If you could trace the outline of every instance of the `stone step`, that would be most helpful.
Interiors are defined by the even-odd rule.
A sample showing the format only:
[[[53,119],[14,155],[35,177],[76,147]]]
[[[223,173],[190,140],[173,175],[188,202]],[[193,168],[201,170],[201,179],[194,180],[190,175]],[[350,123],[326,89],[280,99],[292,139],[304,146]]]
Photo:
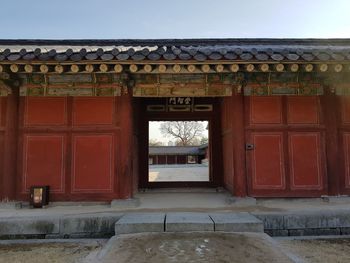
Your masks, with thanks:
[[[165,226],[165,232],[182,232],[203,231],[214,231],[214,224],[213,220],[209,216],[209,215],[204,213],[182,212],[176,212],[172,213],[167,213],[166,217]]]
[[[254,216],[248,213],[204,213],[182,212],[172,212],[170,213],[128,213],[121,217],[115,224],[115,235],[151,232],[182,232],[205,231],[238,232],[264,232],[263,222]]]
[[[121,217],[115,224],[115,235],[124,234],[138,233],[149,232],[164,232],[165,218],[165,213],[129,213]]]
[[[209,214],[209,215],[215,224],[215,231],[232,232],[264,232],[264,226],[262,221],[254,216],[248,213],[243,212],[241,213],[213,213]]]

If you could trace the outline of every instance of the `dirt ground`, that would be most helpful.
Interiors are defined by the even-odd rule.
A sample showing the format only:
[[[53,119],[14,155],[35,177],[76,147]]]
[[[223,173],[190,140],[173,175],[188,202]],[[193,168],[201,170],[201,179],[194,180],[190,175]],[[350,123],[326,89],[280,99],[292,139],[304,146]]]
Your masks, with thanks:
[[[98,258],[98,262],[108,263],[110,262],[127,263],[131,262],[135,263],[150,262],[154,263],[175,262],[213,262],[217,263],[232,262],[243,263],[247,262],[270,263],[283,263],[292,262],[283,254],[277,248],[276,250],[268,237],[262,234],[240,234],[218,233],[174,233],[146,234],[126,235],[111,239],[106,247],[106,250],[101,253]]]
[[[248,233],[207,233],[195,232],[191,233],[172,233],[123,235],[117,238],[112,238],[107,244],[107,240],[66,240],[48,241],[44,240],[36,241],[31,240],[21,241],[0,241],[0,263],[6,262],[17,263],[40,263],[44,262],[65,263],[75,262],[88,263],[102,262],[107,263],[115,262],[120,263],[137,263],[150,262],[154,263],[173,262],[208,262],[223,263],[227,262],[242,263],[287,263],[292,262],[285,253],[306,263],[319,263],[323,262],[346,263],[350,262],[350,239],[342,238],[302,240],[274,240],[262,234]]]
[[[87,242],[71,241],[60,242],[56,241],[52,242],[43,241],[35,242],[28,240],[27,241],[18,243],[10,242],[7,245],[3,240],[0,244],[0,263],[10,262],[13,263],[61,263],[69,263],[78,262],[83,259],[91,253],[100,249],[107,241],[98,241],[92,240]]]
[[[313,263],[322,263],[326,262],[339,263],[350,263],[350,239],[338,238],[333,239],[327,239],[305,240],[286,240],[280,241],[281,246],[285,249],[287,249],[298,257],[306,262]]]

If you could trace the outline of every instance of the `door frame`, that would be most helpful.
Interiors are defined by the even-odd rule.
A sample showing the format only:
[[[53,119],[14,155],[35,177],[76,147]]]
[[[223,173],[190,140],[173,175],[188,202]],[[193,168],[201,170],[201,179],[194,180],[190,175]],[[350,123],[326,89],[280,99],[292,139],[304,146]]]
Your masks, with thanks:
[[[147,112],[147,106],[155,101],[161,101],[167,98],[153,98],[151,99],[143,98],[140,104],[139,110],[138,127],[140,136],[138,136],[138,154],[139,164],[138,185],[138,189],[157,188],[173,188],[196,187],[216,187],[223,186],[222,166],[221,157],[222,153],[221,148],[221,127],[220,118],[219,99],[211,98],[197,98],[199,101],[209,103],[213,105],[213,110],[209,112]],[[208,121],[209,127],[208,133],[209,137],[209,153],[211,157],[209,162],[209,182],[196,182],[192,181],[184,182],[149,182],[148,177],[149,167],[148,162],[149,150],[148,152],[149,128],[149,121]]]

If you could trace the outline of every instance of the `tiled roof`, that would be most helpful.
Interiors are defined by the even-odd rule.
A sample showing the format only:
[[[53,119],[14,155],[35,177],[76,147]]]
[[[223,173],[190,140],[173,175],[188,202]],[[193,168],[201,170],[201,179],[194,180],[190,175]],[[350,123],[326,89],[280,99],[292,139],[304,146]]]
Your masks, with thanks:
[[[219,60],[244,61],[350,61],[350,39],[200,39],[178,40],[164,40],[161,39],[157,40],[0,40],[0,61],[31,61],[35,60],[42,61],[71,61],[75,62],[82,61],[96,61],[94,60],[107,61],[113,60],[120,61],[170,61],[179,60],[184,61],[188,60],[201,61]]]
[[[149,149],[149,154],[152,155],[195,155],[204,154],[204,153],[203,149],[200,149],[200,146],[150,146]]]

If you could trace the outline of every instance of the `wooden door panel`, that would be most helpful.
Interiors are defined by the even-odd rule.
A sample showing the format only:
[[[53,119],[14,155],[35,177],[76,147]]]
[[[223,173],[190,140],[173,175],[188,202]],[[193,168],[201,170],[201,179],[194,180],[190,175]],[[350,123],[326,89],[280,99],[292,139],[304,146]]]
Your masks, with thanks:
[[[282,124],[282,100],[280,96],[260,97],[256,97],[252,96],[250,99],[250,125],[265,124]]]
[[[350,123],[350,96],[342,96],[340,102],[341,100],[341,114],[342,124],[347,125],[349,125]]]
[[[319,98],[316,96],[291,96],[287,98],[287,118],[289,124],[319,124]]]
[[[290,132],[289,135],[289,149],[290,167],[291,189],[294,190],[302,189],[311,190],[323,190],[323,174],[324,172],[322,160],[322,155],[323,151],[321,143],[321,136],[320,132]]]
[[[343,134],[343,142],[344,160],[345,182],[342,182],[345,184],[345,188],[350,189],[350,133],[347,132]]]
[[[254,145],[254,149],[250,151],[252,186],[252,190],[265,189],[285,189],[284,155],[283,152],[283,133],[281,132],[270,133],[264,132],[255,132],[251,134],[251,141]]]
[[[85,98],[81,97],[75,97],[73,103],[73,125],[79,126],[80,125],[113,125],[114,109],[114,97],[105,97],[101,98],[97,97],[89,97]]]
[[[24,126],[52,126],[65,125],[67,121],[66,112],[66,97],[25,97],[24,122]]]
[[[22,192],[27,192],[31,186],[38,185],[50,185],[50,191],[54,193],[64,193],[65,157],[65,136],[56,134],[54,135],[24,135],[24,149],[23,156],[24,154],[23,173],[23,183]]]
[[[73,135],[72,143],[73,147],[72,152],[72,193],[81,192],[97,193],[104,192],[111,192],[113,189],[114,167],[114,140],[112,134],[92,134],[88,135]]]

